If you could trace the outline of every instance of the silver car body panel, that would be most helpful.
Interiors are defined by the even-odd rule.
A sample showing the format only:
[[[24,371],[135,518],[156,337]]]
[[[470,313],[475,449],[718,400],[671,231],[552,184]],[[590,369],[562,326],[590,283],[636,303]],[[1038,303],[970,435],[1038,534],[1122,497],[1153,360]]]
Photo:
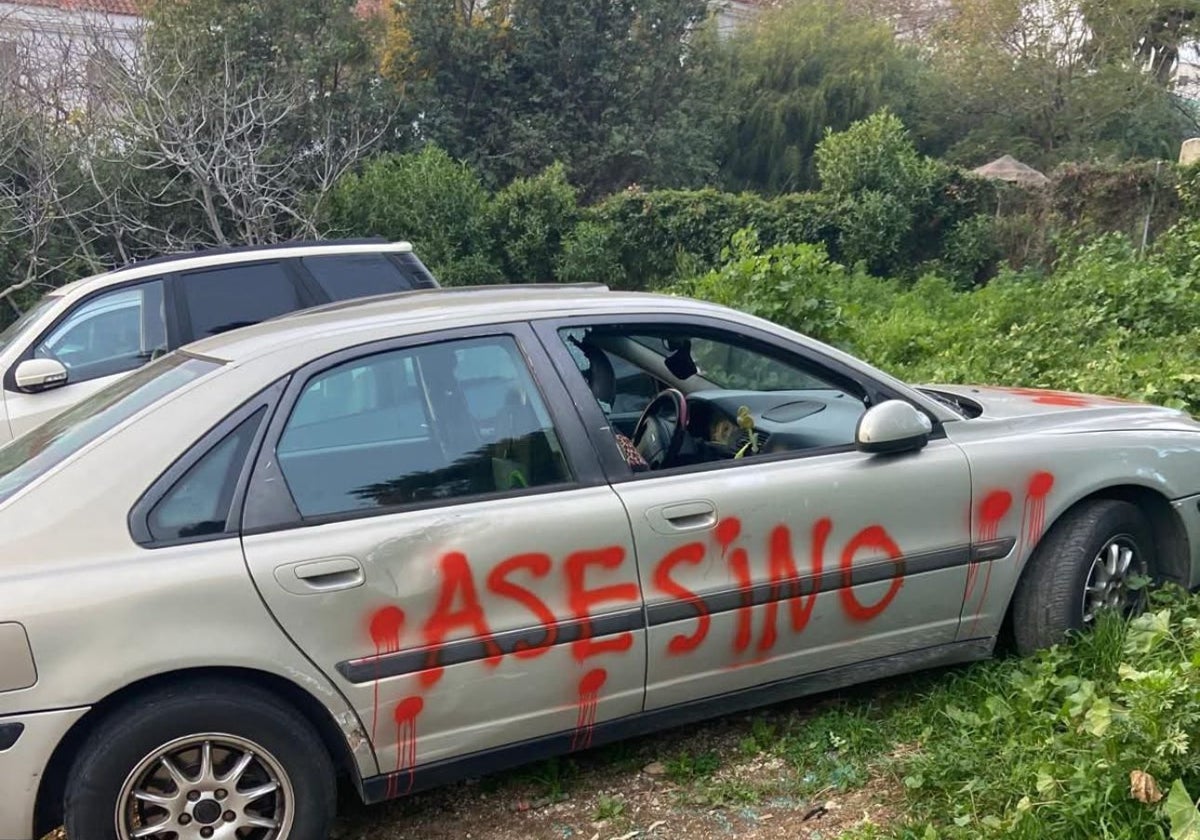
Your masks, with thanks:
[[[0,693],[0,719],[27,723],[15,748],[0,755],[0,791],[18,785],[0,810],[0,837],[27,838],[33,805],[29,787],[66,731],[92,706],[141,680],[191,668],[251,669],[291,682],[321,703],[344,736],[361,779],[386,777],[389,794],[412,786],[412,769],[559,732],[585,747],[593,727],[749,688],[847,665],[911,655],[938,662],[936,648],[987,651],[1021,571],[1041,535],[1080,499],[1121,486],[1157,493],[1172,509],[1190,542],[1185,584],[1199,584],[1200,427],[1180,412],[1088,398],[944,388],[979,403],[983,415],[973,420],[831,348],[747,315],[689,300],[550,288],[427,292],[323,308],[202,341],[188,350],[230,362],[103,435],[0,504],[0,622],[24,626],[38,671],[34,686]],[[520,496],[399,511],[153,550],[134,543],[126,519],[143,492],[192,444],[245,400],[316,358],[373,342],[464,327],[597,315],[615,318],[636,314],[689,317],[760,330],[839,363],[905,397],[940,425],[929,445],[914,454],[873,456],[853,451],[786,456],[583,484]],[[350,574],[348,586],[309,592],[297,568],[310,563],[317,576]],[[456,620],[432,633],[429,619],[439,605]]]

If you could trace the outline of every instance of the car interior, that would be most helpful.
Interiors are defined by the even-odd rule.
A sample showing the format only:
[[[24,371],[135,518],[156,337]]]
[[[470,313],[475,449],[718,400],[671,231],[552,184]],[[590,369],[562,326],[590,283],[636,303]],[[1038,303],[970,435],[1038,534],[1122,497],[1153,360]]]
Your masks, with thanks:
[[[612,325],[562,330],[560,334],[611,426],[623,456],[633,471],[658,470],[779,453],[853,445],[858,421],[866,409],[866,395],[859,385],[805,360],[750,343],[733,334],[668,327],[656,328]],[[627,453],[631,445],[637,455],[631,458]]]

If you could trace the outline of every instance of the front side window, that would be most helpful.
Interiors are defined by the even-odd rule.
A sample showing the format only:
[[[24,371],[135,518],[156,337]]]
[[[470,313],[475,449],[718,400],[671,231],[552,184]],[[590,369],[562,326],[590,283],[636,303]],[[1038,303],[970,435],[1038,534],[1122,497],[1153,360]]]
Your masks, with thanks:
[[[34,349],[34,357],[56,359],[67,368],[70,382],[80,382],[133,370],[167,350],[163,281],[155,281],[102,294],[85,301],[68,314]]]
[[[863,388],[798,354],[789,353],[727,330],[688,326],[603,324],[561,330],[561,337],[614,433],[614,443],[632,470],[663,469],[751,458],[762,455],[846,447],[854,444],[858,420],[867,408]],[[623,398],[642,410],[632,418],[621,410]],[[638,401],[622,391],[636,382]]]
[[[165,357],[101,390],[54,418],[0,448],[0,502],[11,496],[87,445],[129,418],[193,381],[220,367],[220,363],[176,353]]]
[[[230,266],[186,273],[181,277],[179,287],[185,300],[194,340],[261,322],[299,309],[301,305],[295,285],[282,264],[277,262]]]
[[[570,480],[568,466],[548,413],[514,339],[504,336],[448,342],[382,353],[348,362],[316,375],[307,383],[289,418],[277,448],[279,466],[302,516],[311,517],[494,494],[557,484]]]

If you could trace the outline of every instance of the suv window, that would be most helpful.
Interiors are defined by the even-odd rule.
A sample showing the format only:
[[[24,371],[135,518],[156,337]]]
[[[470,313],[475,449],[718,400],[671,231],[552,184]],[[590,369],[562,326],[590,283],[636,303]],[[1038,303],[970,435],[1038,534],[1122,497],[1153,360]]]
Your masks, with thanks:
[[[301,513],[307,517],[490,494],[561,483],[570,479],[569,469],[548,414],[517,345],[511,337],[489,337],[428,345],[390,352],[348,362],[315,376],[307,385],[292,412],[277,449],[280,468]]]
[[[352,254],[312,256],[301,258],[301,263],[312,275],[319,285],[333,301],[406,291],[423,287],[416,278],[401,270],[400,266],[383,254]]]
[[[79,382],[129,371],[138,368],[155,355],[166,350],[167,342],[162,280],[155,281],[102,294],[85,301],[69,313],[34,349],[34,357],[56,359],[68,369],[70,382]]]
[[[302,308],[296,287],[282,263],[274,262],[227,266],[182,274],[179,286],[186,302],[194,340],[257,323]]]
[[[155,505],[146,522],[151,536],[155,541],[168,541],[224,533],[226,528],[237,480],[259,426],[266,412],[264,407],[244,421],[191,466],[187,471]]]

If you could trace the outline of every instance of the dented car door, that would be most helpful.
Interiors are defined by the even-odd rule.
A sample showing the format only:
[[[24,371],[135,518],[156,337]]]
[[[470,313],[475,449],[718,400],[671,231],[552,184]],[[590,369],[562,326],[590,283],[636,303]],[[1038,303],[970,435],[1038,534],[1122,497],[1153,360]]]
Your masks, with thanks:
[[[642,710],[645,668],[644,617],[629,524],[621,502],[606,482],[557,378],[536,380],[530,366],[546,363],[527,326],[513,325],[357,348],[314,364],[295,375],[275,417],[247,495],[244,552],[263,598],[283,627],[349,699],[376,751],[381,776],[367,783],[368,799],[401,794],[420,786],[419,769],[514,743],[555,737],[586,748],[595,724]]]

